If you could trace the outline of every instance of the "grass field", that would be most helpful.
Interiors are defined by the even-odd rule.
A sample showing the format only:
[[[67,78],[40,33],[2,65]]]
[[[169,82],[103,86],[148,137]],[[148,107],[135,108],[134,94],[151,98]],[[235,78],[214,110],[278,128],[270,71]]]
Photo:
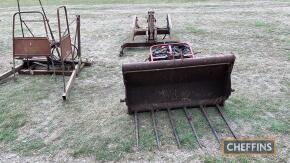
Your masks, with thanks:
[[[90,162],[100,161],[143,162],[260,162],[290,162],[290,112],[290,6],[290,2],[284,1],[190,1],[184,0],[180,1],[162,0],[157,2],[144,0],[130,1],[123,0],[119,1],[85,0],[79,4],[77,0],[65,1],[50,0],[44,2],[52,27],[56,29],[56,5],[68,4],[70,18],[75,14],[80,14],[82,19],[82,36],[83,56],[94,61],[94,66],[84,69],[77,79],[68,102],[63,102],[61,98],[62,88],[61,77],[57,77],[57,81],[51,76],[18,76],[16,81],[10,78],[0,83],[0,162],[77,162],[81,161]],[[234,53],[237,58],[232,77],[232,87],[236,90],[227,102],[224,111],[236,133],[241,137],[267,137],[274,138],[277,142],[277,156],[237,157],[227,157],[221,156],[218,145],[199,109],[190,109],[198,134],[202,142],[207,148],[203,150],[199,149],[181,109],[173,112],[178,133],[181,139],[182,149],[177,149],[169,124],[166,112],[158,112],[158,122],[162,146],[160,150],[156,149],[150,114],[147,113],[140,115],[140,151],[135,150],[133,117],[127,114],[127,107],[119,101],[124,97],[124,89],[121,70],[122,63],[141,62],[148,57],[148,49],[134,49],[127,51],[125,57],[118,58],[119,48],[123,41],[130,36],[132,16],[137,14],[145,24],[145,16],[148,9],[155,9],[157,16],[158,24],[164,25],[166,13],[170,13],[173,19],[174,35],[185,42],[190,42],[194,50],[202,52],[199,56],[209,56],[221,53]],[[16,10],[14,1],[8,0],[0,0],[0,74],[11,69],[11,60],[12,44],[11,40],[12,16]],[[207,111],[221,137],[229,137],[230,133],[215,110],[211,109]],[[26,0],[24,10],[39,9],[32,0]],[[42,30],[36,27],[35,32]]]
[[[154,4],[159,3],[157,4],[168,3],[181,3],[196,2],[200,2],[207,1],[209,0],[180,0],[176,1],[172,0],[160,0],[156,1],[152,0],[81,0],[83,1],[75,0],[44,0],[41,2],[45,5],[89,5],[109,4],[148,4],[152,3]],[[2,7],[10,6],[8,7],[17,5],[17,0],[4,0],[0,2],[0,6]],[[27,6],[36,5],[38,2],[38,0],[20,0],[20,3],[23,5]]]

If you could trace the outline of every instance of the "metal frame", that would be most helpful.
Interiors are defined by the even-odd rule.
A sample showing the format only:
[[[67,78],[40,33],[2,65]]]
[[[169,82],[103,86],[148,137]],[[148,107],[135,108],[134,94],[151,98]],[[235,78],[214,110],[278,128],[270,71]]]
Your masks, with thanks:
[[[156,26],[156,19],[154,15],[156,13],[153,11],[148,11],[148,15],[147,22],[148,23],[147,28],[141,28],[138,23],[138,17],[136,16],[133,17],[133,21],[132,38],[130,41],[124,43],[121,47],[120,53],[119,55],[120,57],[124,55],[124,49],[127,48],[146,47],[147,47],[158,44],[172,43],[176,43],[180,42],[176,39],[171,38],[172,30],[172,23],[170,15],[168,14],[166,18],[167,23],[167,27],[160,28]],[[136,41],[135,38],[137,36],[146,36],[146,40],[142,41]],[[158,35],[164,35],[163,39],[161,40],[158,39]],[[168,35],[169,39],[165,39],[166,37]]]
[[[63,76],[63,94],[62,96],[63,100],[67,99],[72,88],[74,81],[76,77],[85,66],[91,66],[91,63],[87,61],[83,63],[81,56],[81,44],[80,21],[80,15],[76,15],[76,19],[74,20],[76,23],[76,29],[74,37],[74,41],[72,44],[70,26],[68,18],[67,8],[64,6],[57,8],[58,31],[59,33],[59,42],[56,41],[41,1],[42,0],[38,0],[42,11],[28,11],[22,12],[20,8],[20,0],[17,0],[18,12],[13,15],[13,66],[12,70],[6,72],[0,76],[0,81],[12,75],[16,78],[16,73],[20,74],[31,75],[51,75],[51,74]],[[32,31],[27,24],[29,22],[43,22],[45,29],[46,37],[35,37]],[[40,14],[43,20],[23,20],[22,14]],[[16,16],[19,16],[20,25],[22,37],[16,37],[15,34]],[[61,15],[60,13],[62,9],[64,11],[65,19],[65,26],[64,31],[65,35],[62,35],[63,31],[62,28]],[[15,66],[15,59],[22,60],[23,63],[19,66]],[[25,26],[32,37],[26,37],[24,31]],[[70,76],[70,77],[67,83],[64,76]],[[38,53],[44,51],[44,54]],[[26,45],[26,48],[21,47]],[[57,55],[54,54],[55,51]],[[47,68],[42,68],[47,66]]]
[[[63,75],[62,73],[63,79],[63,100],[66,100],[71,90],[73,84],[76,77],[80,71],[84,66],[85,65],[81,63],[81,48],[80,44],[81,40],[80,35],[80,15],[76,15],[76,34],[75,38],[78,42],[77,49],[76,47],[77,53],[78,63],[79,64],[75,65],[75,52],[76,51],[71,48],[75,46],[71,41],[71,35],[69,23],[68,18],[67,10],[66,6],[61,6],[57,9],[58,29],[59,33],[59,37],[60,43],[59,41],[60,54],[61,64]],[[72,66],[73,70],[70,77],[69,81],[66,83],[65,76],[65,69],[67,66],[66,61],[69,60],[73,61],[70,66]],[[64,11],[65,21],[65,25],[66,27],[64,31],[62,29],[61,18],[60,13],[62,9]],[[71,57],[71,59],[67,58]]]
[[[50,49],[51,47],[49,39],[48,32],[45,20],[45,17],[43,13],[38,11],[31,11],[21,12],[19,7],[19,12],[15,13],[13,16],[13,28],[12,32],[13,42],[13,66],[12,70],[13,70],[14,77],[16,77],[15,73],[16,73],[15,63],[15,59],[19,59],[27,61],[31,58],[36,57],[46,57],[47,59],[47,69],[49,69],[49,62],[48,64],[49,57],[53,56],[52,52]],[[46,35],[46,37],[35,37],[31,30],[26,23],[26,21],[22,19],[22,14],[30,14],[28,15],[35,14],[40,14],[43,19],[38,21],[43,23]],[[19,16],[20,20],[19,20],[21,25],[22,37],[16,37],[15,34],[15,27],[16,23],[15,20],[17,15]],[[32,36],[33,37],[26,37],[24,33],[24,30],[22,24],[25,24],[25,26],[28,30]],[[26,67],[29,69],[32,64],[28,64],[30,63],[28,61]],[[53,70],[54,68],[54,64],[52,64],[53,66]],[[21,69],[17,70],[21,72]],[[45,47],[45,49],[42,48]]]

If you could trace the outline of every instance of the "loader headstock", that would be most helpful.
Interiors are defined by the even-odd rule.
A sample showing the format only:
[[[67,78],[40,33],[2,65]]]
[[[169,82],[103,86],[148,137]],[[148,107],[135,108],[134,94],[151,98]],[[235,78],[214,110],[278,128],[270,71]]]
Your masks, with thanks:
[[[130,41],[124,43],[121,47],[120,56],[123,56],[125,47],[126,48],[147,47],[149,47],[153,45],[169,43],[176,43],[180,42],[176,39],[172,39],[171,37],[172,31],[172,23],[170,15],[167,15],[166,20],[166,24],[168,24],[164,27],[157,27],[156,23],[155,12],[153,11],[148,11],[147,22],[147,27],[143,28],[139,26],[138,21],[139,20],[137,16],[133,16],[133,25],[132,40],[128,40]],[[145,36],[145,40],[136,40],[137,35],[138,36]],[[162,36],[161,38],[157,37],[161,35]],[[167,35],[169,37],[166,39]]]

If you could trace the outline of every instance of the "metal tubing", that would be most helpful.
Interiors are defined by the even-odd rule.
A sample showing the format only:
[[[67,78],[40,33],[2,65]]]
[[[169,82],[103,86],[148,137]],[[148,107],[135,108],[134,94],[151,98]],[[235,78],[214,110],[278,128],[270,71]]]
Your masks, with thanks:
[[[29,32],[32,36],[33,37],[35,37],[33,33],[24,20],[23,23]]]
[[[30,75],[32,71],[33,76],[34,75],[53,75],[55,73],[57,75],[63,75],[63,71],[61,70],[39,70],[41,69],[35,70],[31,70],[31,71],[27,69],[20,69],[18,72],[16,67],[16,72],[17,72],[22,75]],[[65,76],[72,76],[70,75],[74,72],[70,70],[66,70],[68,71],[65,71]]]
[[[134,112],[134,116],[135,130],[136,145],[137,151],[139,148],[139,126],[138,113],[136,112]]]
[[[62,61],[62,73],[63,79],[62,77],[63,81],[63,89],[65,93],[66,91],[66,87],[65,74],[65,65],[63,59]]]
[[[5,79],[12,75],[15,75],[13,74],[19,71],[19,70],[23,68],[23,64],[21,65],[20,65],[14,68],[13,69],[13,66],[11,70],[4,73],[0,75],[0,81]]]
[[[237,137],[231,128],[227,120],[224,115],[224,114],[221,109],[220,105],[216,105],[216,107],[222,118],[226,124],[234,138],[237,139]]]
[[[55,38],[53,34],[53,32],[49,23],[49,21],[47,17],[46,13],[42,4],[41,0],[39,0],[39,3],[42,10],[42,12],[45,18],[46,23],[49,29],[51,37],[53,41],[54,42],[55,42]],[[58,50],[57,51],[58,53]]]
[[[191,121],[188,113],[187,110],[186,106],[185,108],[184,106],[183,110],[185,114],[189,124],[194,135],[200,148],[202,148],[203,147],[199,140],[199,138],[197,134],[196,130],[193,124],[192,123],[192,119]]]
[[[59,34],[59,38],[61,41],[62,35],[61,37],[62,33],[60,19],[60,9],[63,9],[64,11],[66,23],[66,30],[68,31],[68,35],[70,35],[70,30],[69,26],[68,17],[67,10],[65,6],[62,6],[58,8],[57,11],[58,26]]]
[[[42,4],[41,0],[39,0],[39,3],[42,10],[42,12],[45,18],[46,23],[48,27],[51,37],[53,43],[57,42],[55,40],[55,36],[54,38],[53,32],[49,23],[49,21],[47,17],[46,13]],[[56,48],[56,53],[57,51],[58,56],[60,56],[60,52],[58,48]]]
[[[15,36],[15,21],[16,15],[27,14],[40,14],[42,16],[44,28],[45,28],[46,35],[48,38],[48,33],[47,28],[45,22],[45,18],[43,14],[43,13],[36,11],[28,11],[26,12],[18,12],[13,15],[13,32],[12,35],[14,40]]]
[[[209,125],[211,129],[211,130],[219,144],[220,144],[220,140],[216,131],[210,121],[206,112],[207,111],[205,111],[203,106],[200,106],[200,108]]]
[[[81,23],[80,24],[81,19],[80,21],[80,15],[77,15],[77,21],[76,19],[77,27],[78,31],[77,29],[78,44],[77,46],[78,48],[78,52],[77,50],[78,54],[77,55],[79,56],[80,62],[81,60],[81,35],[80,31],[81,33],[80,29]]]
[[[158,133],[156,120],[154,111],[152,109],[151,111],[151,115],[154,131],[155,137],[158,150],[160,147],[160,141]]]
[[[15,62],[15,58],[13,56],[13,72],[14,80],[16,80],[16,75]]]
[[[21,14],[19,14],[20,24],[21,26],[22,35],[24,38],[24,31],[22,21],[23,23],[22,19]],[[19,13],[21,12],[20,5],[20,4],[19,0],[17,0],[18,10]]]
[[[55,78],[55,82],[57,80],[56,75],[56,71],[54,61],[54,59],[51,59],[52,66],[54,78]],[[53,54],[51,54],[51,58],[53,58]],[[49,59],[48,60],[49,62]]]
[[[58,8],[57,11],[58,26],[59,34],[59,39],[62,43],[62,32],[61,28],[60,15],[60,10],[63,9],[64,11],[66,23],[66,27],[68,28],[66,28],[68,32],[68,36],[70,37],[70,32],[68,20],[67,10],[65,6],[62,6]],[[63,77],[63,82],[64,92],[66,92],[65,74],[64,76],[65,67],[64,63],[65,61],[67,56],[63,57],[63,54],[61,50],[61,55],[60,55],[62,63]],[[42,2],[39,0],[40,4]],[[65,101],[64,95],[63,98]],[[58,50],[57,48],[56,50]]]
[[[181,145],[180,142],[176,129],[171,116],[170,109],[167,108],[167,111],[170,122],[170,126],[171,125],[174,137],[175,137],[178,148],[180,148]]]
[[[63,96],[63,100],[66,100],[69,95],[70,92],[73,84],[76,77],[76,75],[78,72],[80,68],[80,66],[78,65],[76,65],[71,75],[66,87],[65,88]],[[64,74],[64,70],[63,73],[63,77],[65,76]]]

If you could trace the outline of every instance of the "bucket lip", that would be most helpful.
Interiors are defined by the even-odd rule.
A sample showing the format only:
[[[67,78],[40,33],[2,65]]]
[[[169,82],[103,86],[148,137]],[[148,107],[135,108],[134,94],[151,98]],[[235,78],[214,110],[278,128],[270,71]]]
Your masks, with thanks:
[[[236,58],[234,54],[220,54],[222,55],[217,55],[213,56],[196,58],[188,58],[182,59],[168,60],[152,62],[145,62],[127,63],[122,65],[122,69],[123,73],[129,72],[132,71],[137,71],[157,69],[170,68],[174,68],[190,66],[196,66],[213,65],[217,65],[215,64],[222,65],[233,65],[235,61]]]

